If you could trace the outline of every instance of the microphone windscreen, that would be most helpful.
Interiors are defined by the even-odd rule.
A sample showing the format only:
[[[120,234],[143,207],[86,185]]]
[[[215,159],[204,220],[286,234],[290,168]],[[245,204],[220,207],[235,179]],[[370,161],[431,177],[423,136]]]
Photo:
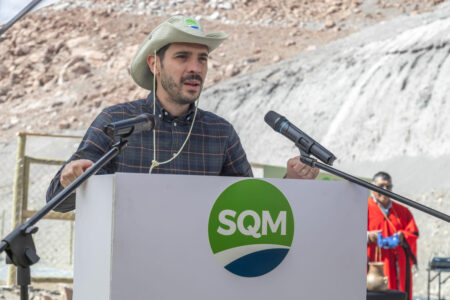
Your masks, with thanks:
[[[264,118],[265,122],[275,130],[277,131],[280,129],[278,128],[281,122],[277,122],[283,117],[277,113],[273,111],[269,111],[265,116]]]
[[[155,126],[155,119],[153,115],[148,113],[144,113],[138,116],[138,117],[142,118],[147,120],[148,121],[143,124],[141,131],[148,131],[152,130]]]

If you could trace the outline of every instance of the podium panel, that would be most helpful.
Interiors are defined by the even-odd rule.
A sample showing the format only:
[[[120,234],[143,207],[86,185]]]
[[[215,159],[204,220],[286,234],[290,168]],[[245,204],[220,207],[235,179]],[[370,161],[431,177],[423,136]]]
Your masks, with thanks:
[[[74,294],[75,300],[172,299],[273,299],[358,300],[366,298],[366,256],[367,190],[345,181],[326,181],[275,179],[262,179],[278,188],[290,203],[294,221],[294,233],[290,249],[283,261],[269,273],[255,277],[244,277],[233,274],[220,265],[212,252],[208,236],[208,224],[212,207],[223,191],[233,184],[247,178],[203,176],[131,174],[119,173],[112,175],[93,176],[77,192],[75,235]]]

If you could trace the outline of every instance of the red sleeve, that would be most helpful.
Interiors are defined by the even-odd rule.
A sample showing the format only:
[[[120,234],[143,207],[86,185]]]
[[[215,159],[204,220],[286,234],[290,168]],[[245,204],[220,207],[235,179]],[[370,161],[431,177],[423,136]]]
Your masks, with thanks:
[[[406,241],[410,247],[412,252],[417,259],[417,240],[419,236],[419,231],[414,219],[411,213],[407,208],[403,207],[400,208],[402,209],[398,209],[399,213],[399,217],[403,226],[399,230],[403,235]]]

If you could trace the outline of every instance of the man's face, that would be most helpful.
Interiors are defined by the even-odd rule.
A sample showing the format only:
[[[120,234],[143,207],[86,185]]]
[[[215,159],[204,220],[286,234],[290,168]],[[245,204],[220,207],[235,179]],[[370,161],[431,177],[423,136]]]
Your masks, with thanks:
[[[163,59],[160,63],[160,71],[157,75],[158,83],[158,95],[178,104],[183,105],[189,104],[194,102],[199,98],[207,72],[208,52],[208,48],[204,45],[185,43],[173,43],[167,49]]]
[[[381,177],[376,177],[375,180],[374,184],[377,186],[387,190],[392,190],[392,182],[388,180],[386,180]],[[390,202],[391,201],[389,197],[386,196],[376,192],[373,192],[375,198],[383,207],[387,208]]]

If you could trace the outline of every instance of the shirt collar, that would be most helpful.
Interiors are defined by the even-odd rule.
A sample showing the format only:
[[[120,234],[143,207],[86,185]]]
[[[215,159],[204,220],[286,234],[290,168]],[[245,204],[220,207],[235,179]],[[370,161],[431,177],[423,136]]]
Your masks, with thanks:
[[[387,217],[389,214],[389,212],[392,205],[392,201],[390,201],[388,206],[389,207],[385,208],[378,202],[372,192],[371,195],[371,196],[373,200],[385,214]]]
[[[161,104],[157,97],[156,100],[155,115],[164,121],[169,122],[183,122],[188,123],[193,120],[192,119],[195,111],[195,107],[194,103],[191,103],[188,110],[185,114],[182,115],[177,117],[170,114],[170,112],[165,109]],[[148,95],[147,99],[147,103],[152,111],[149,113],[153,113],[153,92],[152,92]]]

